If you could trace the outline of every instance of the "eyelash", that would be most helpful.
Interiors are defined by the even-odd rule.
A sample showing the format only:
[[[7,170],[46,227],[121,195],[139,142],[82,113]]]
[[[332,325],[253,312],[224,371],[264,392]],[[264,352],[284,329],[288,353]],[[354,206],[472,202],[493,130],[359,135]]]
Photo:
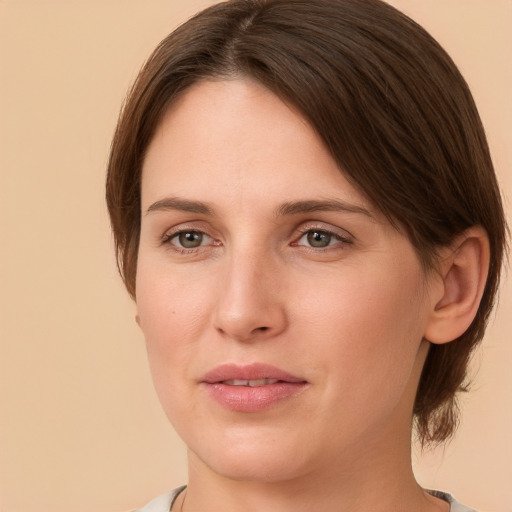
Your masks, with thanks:
[[[339,250],[345,245],[354,243],[348,236],[343,236],[331,230],[312,226],[306,226],[299,231],[299,236],[290,245],[293,247],[302,247],[307,250],[317,252],[332,250]],[[217,241],[202,230],[196,229],[180,229],[180,230],[165,234],[161,243],[172,250],[181,254],[195,254],[202,248],[210,246],[220,246],[221,242]],[[171,241],[185,234],[194,234],[209,238],[213,243],[204,244],[202,239],[200,246],[188,248],[178,245]],[[316,247],[299,243],[302,239],[310,233],[314,233],[329,237],[329,243],[324,247]],[[331,244],[332,238],[338,243]],[[342,247],[337,247],[339,243]]]

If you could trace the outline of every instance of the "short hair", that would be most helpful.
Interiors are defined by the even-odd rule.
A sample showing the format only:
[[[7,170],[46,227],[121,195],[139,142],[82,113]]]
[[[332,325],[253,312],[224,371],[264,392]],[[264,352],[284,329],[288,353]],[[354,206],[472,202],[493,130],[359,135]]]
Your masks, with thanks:
[[[397,229],[405,231],[426,271],[435,269],[437,251],[471,226],[480,225],[487,231],[490,243],[490,265],[486,285],[476,317],[465,333],[449,344],[431,345],[421,377],[413,409],[417,434],[423,446],[445,441],[454,433],[458,420],[457,395],[467,388],[468,361],[476,345],[481,341],[496,296],[507,242],[507,229],[500,195],[484,131],[470,90],[450,57],[425,30],[409,18],[381,0],[231,0],[207,8],[176,29],[159,44],[139,74],[122,109],[111,148],[106,193],[120,272],[130,295],[134,298],[140,226],[140,184],[145,152],[168,106],[193,84],[205,80],[226,80],[248,77],[260,83],[289,104],[293,105],[320,135],[346,178],[365,193]]]

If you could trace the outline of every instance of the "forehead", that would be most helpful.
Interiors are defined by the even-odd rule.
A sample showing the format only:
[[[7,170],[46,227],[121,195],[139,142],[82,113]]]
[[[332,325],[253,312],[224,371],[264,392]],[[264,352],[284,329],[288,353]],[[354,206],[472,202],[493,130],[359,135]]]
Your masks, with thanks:
[[[343,194],[343,199],[369,204],[368,198],[349,184],[321,138],[300,113],[263,86],[250,80],[200,82],[188,89],[166,112],[148,148],[143,168],[142,193],[143,206],[161,194],[215,196],[217,201],[235,195],[240,199],[258,195],[267,199],[271,190],[279,195],[282,202],[304,196]]]

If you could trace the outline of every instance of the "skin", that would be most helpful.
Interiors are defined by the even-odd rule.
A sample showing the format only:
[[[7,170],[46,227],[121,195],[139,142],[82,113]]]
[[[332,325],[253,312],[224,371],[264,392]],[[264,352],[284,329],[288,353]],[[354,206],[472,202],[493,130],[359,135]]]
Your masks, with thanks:
[[[365,195],[347,181],[313,128],[295,111],[262,86],[248,80],[200,82],[188,90],[166,113],[149,147],[143,167],[141,232],[136,289],[138,322],[144,333],[154,384],[166,414],[188,447],[189,484],[184,501],[176,504],[187,511],[354,511],[449,510],[448,504],[424,493],[415,481],[410,464],[410,437],[413,400],[429,344],[423,339],[442,294],[442,281],[437,273],[426,275],[408,238],[391,226]],[[269,363],[308,381],[304,390],[259,412],[244,413],[228,410],[213,400],[199,383],[205,373],[222,363],[246,364],[255,362]],[[298,201],[343,201],[344,210],[282,211],[284,205]],[[197,247],[183,248],[187,238],[196,239]],[[166,202],[173,197],[189,203]],[[208,211],[197,206],[197,201],[208,205]]]

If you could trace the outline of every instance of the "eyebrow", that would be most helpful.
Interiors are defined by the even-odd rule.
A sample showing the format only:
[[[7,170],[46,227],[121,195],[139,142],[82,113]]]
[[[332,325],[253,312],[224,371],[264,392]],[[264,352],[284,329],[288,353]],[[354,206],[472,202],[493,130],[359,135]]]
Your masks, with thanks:
[[[373,216],[368,209],[361,206],[345,202],[345,201],[334,199],[327,200],[308,200],[289,202],[285,203],[276,210],[276,216],[292,215],[309,213],[321,211],[346,212],[351,213],[363,214],[373,219]]]
[[[175,197],[169,197],[157,201],[151,204],[146,211],[146,215],[152,212],[161,211],[174,210],[207,215],[213,215],[213,209],[207,204],[202,202],[183,199]]]
[[[275,210],[275,217],[312,213],[322,211],[344,212],[361,214],[374,218],[370,211],[363,207],[335,199],[328,200],[302,200],[284,203]],[[214,215],[214,209],[206,203],[198,201],[184,199],[176,197],[170,197],[156,201],[149,206],[146,211],[146,215],[153,212],[162,211],[174,210],[205,215]]]

